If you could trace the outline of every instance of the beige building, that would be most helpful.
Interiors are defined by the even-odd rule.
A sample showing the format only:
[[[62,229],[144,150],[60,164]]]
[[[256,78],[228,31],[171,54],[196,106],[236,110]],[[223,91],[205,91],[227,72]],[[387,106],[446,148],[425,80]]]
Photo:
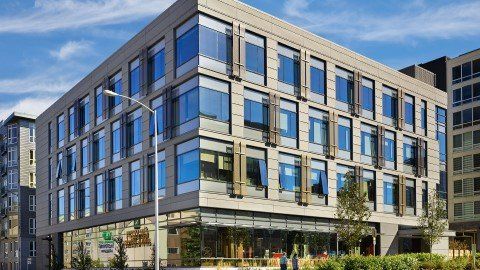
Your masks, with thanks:
[[[450,228],[456,231],[459,238],[465,237],[468,242],[471,238],[478,245],[478,238],[480,215],[480,126],[480,49],[447,60],[447,82],[449,103],[448,108],[448,128],[449,132],[448,141],[448,182],[449,218]]]
[[[243,258],[259,262],[285,252],[303,257],[317,257],[345,252],[341,239],[337,239],[334,226],[337,192],[343,185],[347,172],[353,172],[367,194],[372,212],[370,223],[375,239],[370,236],[363,240],[361,249],[363,254],[390,254],[425,250],[416,227],[428,193],[437,190],[442,169],[437,132],[445,129],[447,95],[443,91],[237,1],[229,0],[180,0],[175,3],[56,102],[37,119],[38,199],[38,239],[41,251],[48,252],[47,242],[40,240],[50,234],[60,260],[68,266],[78,242],[85,242],[94,258],[106,264],[109,257],[112,235],[131,239],[129,265],[139,267],[149,263],[153,224],[153,133],[159,132],[160,205],[162,232],[161,254],[162,264],[192,266],[216,264],[222,258]],[[105,97],[101,92],[106,89],[133,97],[156,109],[159,115],[159,130],[154,130],[149,112],[126,100]],[[443,238],[433,251],[447,253],[447,239]]]

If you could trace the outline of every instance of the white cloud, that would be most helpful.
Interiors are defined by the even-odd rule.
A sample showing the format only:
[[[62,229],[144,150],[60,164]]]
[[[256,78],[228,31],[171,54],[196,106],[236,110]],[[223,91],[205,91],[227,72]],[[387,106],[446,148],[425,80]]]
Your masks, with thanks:
[[[36,0],[35,5],[31,10],[13,15],[0,17],[0,33],[41,33],[67,29],[73,29],[98,25],[110,25],[135,21],[149,16],[158,15],[174,2],[174,0],[68,0]]]
[[[0,109],[0,120],[5,119],[13,112],[21,112],[30,114],[35,115],[39,115],[57,100],[57,97],[40,97],[38,98],[27,98],[20,101],[10,106],[2,106]]]
[[[68,73],[70,72],[65,72],[65,74],[60,73],[57,69],[50,69],[41,74],[34,74],[19,78],[14,78],[0,79],[0,94],[11,94],[34,93],[62,93],[68,90],[78,81],[79,75]]]
[[[66,60],[70,58],[74,57],[80,54],[87,53],[92,50],[92,42],[88,41],[69,41],[57,50],[56,51],[52,51],[51,50],[50,55],[60,60]]]
[[[283,10],[289,21],[309,30],[322,34],[343,35],[341,38],[366,41],[399,42],[412,41],[416,39],[448,39],[465,36],[478,36],[480,32],[480,17],[477,13],[480,9],[480,1],[446,3],[440,3],[425,5],[423,1],[397,2],[395,8],[396,12],[392,14],[385,11],[358,9],[351,6],[340,8],[331,7],[312,9],[312,1],[302,0],[288,0],[284,3]]]

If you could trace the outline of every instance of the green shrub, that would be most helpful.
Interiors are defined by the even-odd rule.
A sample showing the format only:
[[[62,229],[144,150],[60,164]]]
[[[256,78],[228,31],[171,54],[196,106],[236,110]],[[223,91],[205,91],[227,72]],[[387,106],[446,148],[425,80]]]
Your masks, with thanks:
[[[469,258],[467,257],[459,257],[452,259],[445,262],[444,267],[445,270],[466,270],[470,263],[471,265]]]
[[[329,259],[326,261],[321,263],[316,269],[319,270],[343,270],[344,268],[344,267],[340,261],[336,259]]]

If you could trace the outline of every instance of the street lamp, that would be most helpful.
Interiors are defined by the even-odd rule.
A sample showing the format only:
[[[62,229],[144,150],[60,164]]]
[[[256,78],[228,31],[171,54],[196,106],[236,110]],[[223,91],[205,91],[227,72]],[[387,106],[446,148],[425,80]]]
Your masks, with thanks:
[[[155,270],[159,270],[159,242],[158,238],[159,222],[159,201],[158,196],[159,198],[158,185],[158,137],[157,116],[156,111],[144,104],[135,99],[122,95],[110,90],[106,89],[103,92],[105,96],[113,97],[118,96],[132,101],[140,105],[149,111],[154,115],[154,131],[155,159],[154,171],[155,177],[155,231],[154,235],[155,239],[154,243],[155,245]]]

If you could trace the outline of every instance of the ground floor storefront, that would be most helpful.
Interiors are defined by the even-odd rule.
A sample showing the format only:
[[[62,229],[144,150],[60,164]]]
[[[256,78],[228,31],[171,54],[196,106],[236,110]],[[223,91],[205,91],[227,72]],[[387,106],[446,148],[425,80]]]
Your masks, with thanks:
[[[321,260],[332,256],[346,254],[345,246],[339,241],[335,232],[334,220],[328,219],[266,213],[203,208],[160,215],[160,232],[159,230],[161,264],[166,267],[185,266],[274,266],[278,264],[278,259],[285,252],[289,258],[296,254],[301,258],[307,260]],[[66,268],[70,267],[72,258],[76,256],[79,243],[83,242],[89,254],[98,266],[108,266],[116,251],[115,238],[122,237],[125,243],[129,267],[144,267],[152,265],[154,237],[154,217],[145,217],[132,220],[65,232],[58,235],[59,251],[61,250],[61,258]],[[372,235],[365,237],[360,244],[360,252],[365,255],[392,254],[405,251],[410,247],[417,248],[417,241],[406,236],[398,238],[396,230],[392,235],[381,234],[381,223],[371,223]],[[389,230],[399,227],[389,225]]]

